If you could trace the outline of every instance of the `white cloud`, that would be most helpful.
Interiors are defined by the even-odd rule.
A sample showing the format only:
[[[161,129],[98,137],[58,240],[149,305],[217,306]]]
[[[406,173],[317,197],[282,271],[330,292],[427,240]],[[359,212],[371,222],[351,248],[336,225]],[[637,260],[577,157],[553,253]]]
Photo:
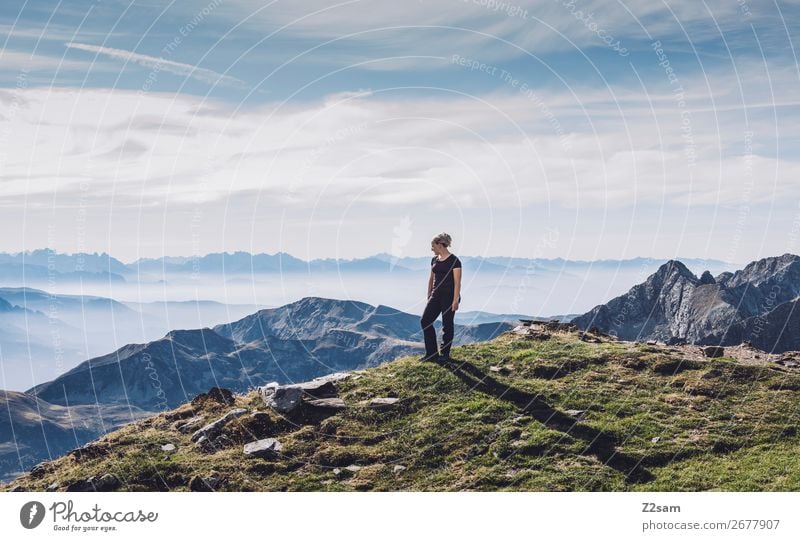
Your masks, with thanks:
[[[783,110],[778,119],[769,107],[748,112],[753,150],[750,170],[742,166],[745,126],[741,98],[737,92],[715,92],[714,109],[701,91],[707,76],[711,88],[737,88],[722,71],[683,81],[690,90],[685,110],[691,112],[691,145],[682,130],[682,113],[666,85],[652,84],[659,93],[649,96],[613,86],[612,91],[624,100],[615,104],[610,90],[570,88],[568,92],[538,92],[564,131],[564,137],[554,132],[553,124],[524,94],[508,90],[483,96],[390,98],[375,90],[332,95],[315,104],[283,106],[274,104],[233,112],[228,106],[194,97],[102,90],[21,90],[26,105],[0,127],[15,134],[8,141],[0,194],[11,199],[58,192],[61,205],[76,199],[99,205],[146,204],[157,200],[175,206],[195,205],[201,192],[205,204],[220,209],[243,193],[263,207],[303,212],[314,205],[334,209],[346,206],[439,205],[444,198],[457,207],[503,209],[538,203],[554,204],[567,208],[622,208],[648,202],[668,206],[739,204],[745,198],[754,202],[799,195],[800,162],[772,155],[778,131],[783,141],[798,138],[797,109]],[[744,95],[762,104],[768,91],[755,92],[759,72],[743,65]],[[775,88],[790,89],[790,72],[776,73]],[[696,152],[696,159],[687,159],[687,151]]]
[[[112,58],[134,63],[144,67],[162,71],[166,71],[178,75],[191,77],[209,84],[225,84],[240,87],[246,87],[247,83],[237,78],[217,73],[211,70],[162,58],[114,48],[91,45],[72,42],[67,42],[66,47],[104,55]]]

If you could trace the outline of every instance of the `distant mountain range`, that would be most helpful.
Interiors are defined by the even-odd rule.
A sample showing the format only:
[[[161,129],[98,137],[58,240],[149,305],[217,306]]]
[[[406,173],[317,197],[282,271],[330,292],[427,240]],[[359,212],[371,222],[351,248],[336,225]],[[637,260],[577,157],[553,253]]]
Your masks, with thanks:
[[[212,253],[197,257],[171,256],[156,258],[141,258],[130,263],[124,263],[106,253],[61,253],[48,248],[18,253],[0,253],[0,280],[21,285],[24,279],[33,283],[48,280],[62,282],[89,281],[108,281],[115,282],[136,281],[171,274],[259,274],[332,271],[339,272],[397,272],[427,270],[430,256],[408,257],[397,257],[387,253],[380,253],[369,257],[348,259],[322,259],[302,260],[284,252],[252,254],[244,251]],[[487,257],[459,255],[462,262],[479,271],[487,272],[514,269],[526,272],[562,272],[567,269],[589,267],[615,269],[623,266],[638,267],[661,263],[666,260],[649,258],[586,261],[562,259],[520,258],[499,256]],[[683,259],[687,264],[703,268],[725,266],[723,261],[704,259]]]
[[[746,341],[764,351],[777,352],[800,349],[800,257],[787,253],[780,256],[760,259],[733,273],[726,271],[714,277],[709,271],[697,276],[680,261],[670,260],[642,283],[634,286],[625,294],[614,298],[573,319],[574,323],[584,330],[593,326],[626,340],[660,340],[670,343],[683,341],[703,345],[735,345]]]
[[[307,297],[283,306],[262,310],[235,321],[209,328],[170,331],[162,339],[140,344],[129,344],[111,353],[87,360],[51,381],[37,385],[24,393],[0,391],[6,405],[0,429],[0,477],[31,466],[44,458],[53,457],[145,414],[173,408],[216,385],[240,392],[274,381],[281,383],[303,381],[334,372],[375,366],[404,355],[420,354],[424,351],[419,317],[383,305],[373,306],[362,302]],[[505,321],[456,326],[454,343],[458,345],[488,340],[512,328],[515,324]],[[441,325],[438,320],[434,326],[441,332]]]

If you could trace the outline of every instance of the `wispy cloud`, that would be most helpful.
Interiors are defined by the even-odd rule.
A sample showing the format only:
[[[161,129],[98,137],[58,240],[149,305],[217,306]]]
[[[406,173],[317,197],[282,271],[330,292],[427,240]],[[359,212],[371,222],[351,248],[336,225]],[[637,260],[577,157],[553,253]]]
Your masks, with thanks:
[[[237,78],[221,74],[209,69],[152,56],[119,49],[72,42],[66,42],[66,47],[95,53],[137,64],[149,68],[184,76],[190,77],[209,84],[225,84],[238,87],[248,87],[247,83]]]

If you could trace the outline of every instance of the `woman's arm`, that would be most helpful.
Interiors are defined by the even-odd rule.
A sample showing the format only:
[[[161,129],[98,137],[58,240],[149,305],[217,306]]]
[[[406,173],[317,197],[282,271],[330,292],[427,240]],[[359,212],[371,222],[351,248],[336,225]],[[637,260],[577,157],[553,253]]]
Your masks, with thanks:
[[[430,298],[433,286],[433,284],[435,276],[433,270],[431,270],[428,282],[427,293],[427,298]]]
[[[451,271],[453,272],[454,286],[453,311],[457,310],[459,302],[461,286],[462,268],[455,268]]]

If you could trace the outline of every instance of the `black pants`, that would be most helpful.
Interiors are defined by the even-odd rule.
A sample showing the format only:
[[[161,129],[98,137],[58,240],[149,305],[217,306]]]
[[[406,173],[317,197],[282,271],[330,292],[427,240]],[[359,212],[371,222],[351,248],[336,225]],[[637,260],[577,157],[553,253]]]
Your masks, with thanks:
[[[443,357],[449,357],[451,347],[454,334],[454,312],[452,311],[453,291],[439,293],[435,292],[428,301],[421,319],[421,325],[423,332],[427,358],[435,358],[439,353]],[[441,350],[437,352],[436,335],[434,326],[434,322],[441,313],[442,317],[442,343]],[[459,294],[459,304],[461,300],[461,296]]]

